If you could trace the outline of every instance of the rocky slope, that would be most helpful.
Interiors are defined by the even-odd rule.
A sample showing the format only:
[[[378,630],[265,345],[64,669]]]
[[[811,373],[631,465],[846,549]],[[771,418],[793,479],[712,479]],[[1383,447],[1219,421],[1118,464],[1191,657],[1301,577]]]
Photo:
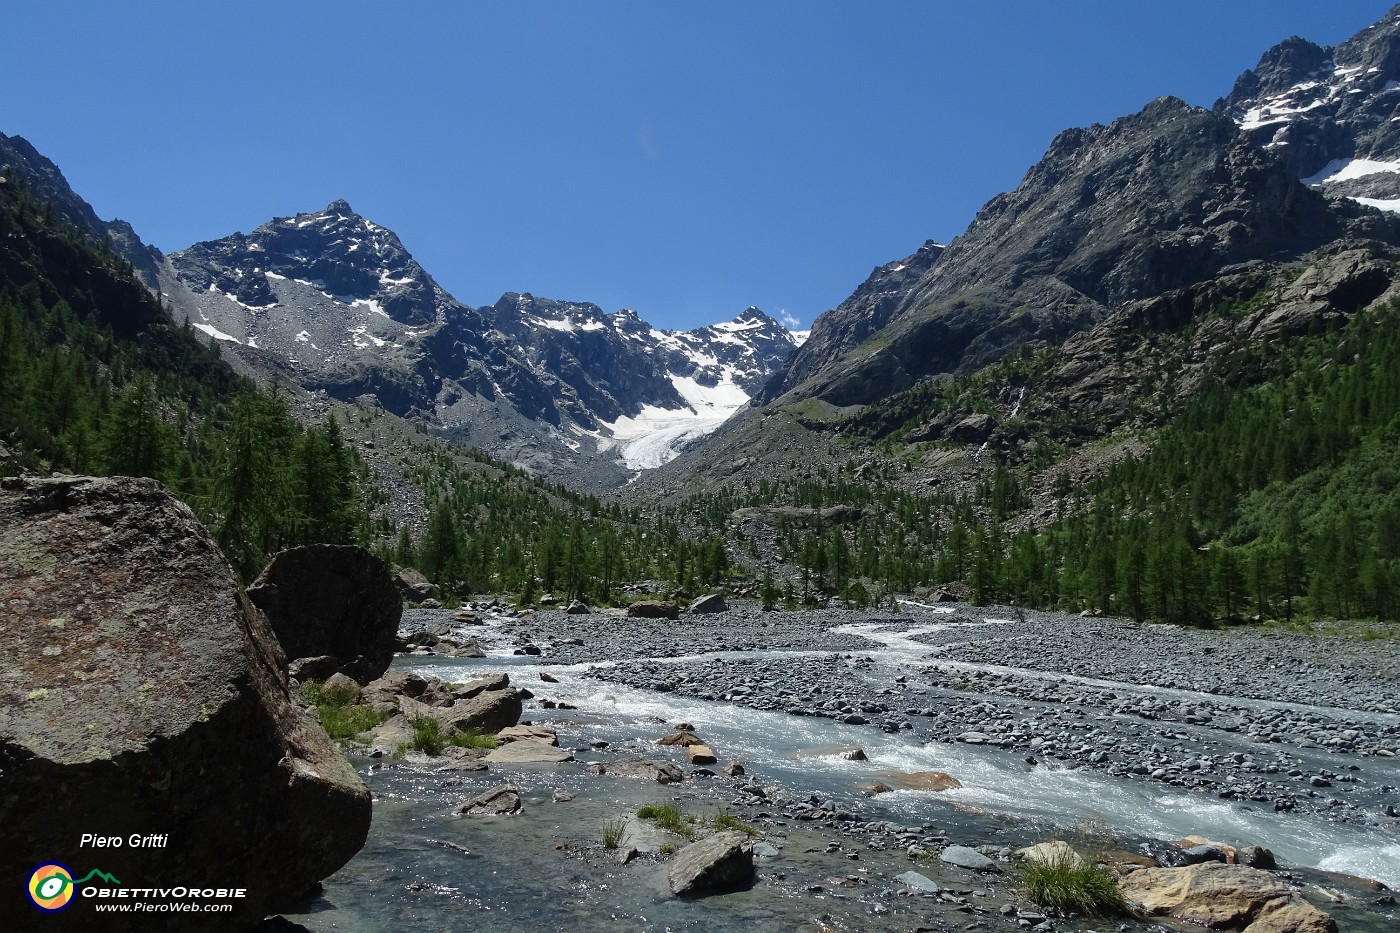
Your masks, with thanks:
[[[989,200],[970,227],[896,297],[888,324],[860,343],[861,303],[854,299],[816,320],[811,339],[796,355],[784,379],[764,396],[769,401],[783,391],[845,407],[875,401],[936,372],[973,371],[1020,345],[1054,343],[1088,328],[1128,302],[1212,278],[1228,267],[1252,260],[1297,257],[1346,235],[1400,241],[1400,229],[1389,219],[1352,202],[1331,201],[1300,183],[1291,171],[1253,143],[1230,119],[1165,97],[1109,125],[1064,131],[1016,190]]]
[[[792,351],[796,341],[783,327],[753,307],[729,322],[687,332],[655,330],[630,309],[610,314],[591,304],[509,293],[489,308],[468,308],[437,285],[392,232],[358,215],[342,200],[321,211],[276,219],[246,235],[237,234],[171,255],[163,266],[161,284],[180,314],[255,367],[344,400],[370,394],[388,410],[423,420],[450,437],[542,474],[588,486],[611,486],[668,459],[685,443],[710,431],[750,398]]]

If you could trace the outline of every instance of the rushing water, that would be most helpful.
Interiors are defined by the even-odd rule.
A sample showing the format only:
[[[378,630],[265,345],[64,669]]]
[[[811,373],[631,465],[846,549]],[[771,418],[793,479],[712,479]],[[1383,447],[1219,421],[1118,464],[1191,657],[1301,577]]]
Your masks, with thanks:
[[[1194,833],[1235,845],[1260,844],[1272,849],[1285,862],[1377,879],[1400,887],[1400,843],[1393,834],[1303,814],[1274,814],[1155,782],[1116,778],[1087,768],[1028,764],[1023,754],[983,745],[926,743],[906,734],[635,689],[589,676],[613,663],[541,664],[535,659],[508,656],[502,648],[479,660],[400,658],[394,664],[417,673],[455,682],[503,670],[517,683],[534,685],[543,671],[559,683],[549,684],[550,697],[577,707],[573,711],[528,711],[559,730],[560,744],[580,750],[579,760],[631,748],[645,754],[658,734],[658,722],[687,722],[727,759],[742,760],[754,780],[802,794],[858,802],[863,819],[936,826],[955,841],[984,841],[1014,822],[1011,841],[1049,838],[1052,834],[1107,833],[1124,839],[1171,839]],[[333,925],[317,925],[315,913],[298,918],[315,929],[376,930],[392,915],[398,928],[569,929],[584,908],[596,917],[611,910],[621,929],[765,928],[780,921],[770,891],[767,900],[751,893],[723,899],[722,913],[703,921],[666,895],[660,868],[641,886],[615,868],[601,871],[582,858],[558,860],[548,868],[522,854],[528,849],[550,851],[554,838],[597,836],[593,828],[622,807],[634,807],[638,790],[586,777],[579,764],[534,769],[495,769],[494,776],[463,776],[465,789],[498,783],[504,770],[527,797],[526,814],[512,819],[507,830],[488,822],[464,843],[474,855],[463,855],[424,840],[454,841],[463,823],[447,815],[465,791],[443,787],[442,774],[385,766],[368,777],[376,796],[375,826],[365,852],[327,884],[327,897],[341,908]],[[881,645],[860,652],[876,661],[873,679],[908,669],[937,649],[914,638],[945,626],[927,620],[844,628]],[[957,777],[964,786],[940,793],[900,790],[863,800],[854,789],[878,770],[944,771]],[[719,652],[653,660],[662,664],[714,659],[769,659],[831,652]],[[1365,761],[1372,783],[1400,783],[1400,767],[1375,759]],[[871,759],[867,763],[844,760],[837,749],[860,745]],[[555,787],[580,795],[572,804],[552,805],[548,799]],[[642,792],[663,799],[685,794],[685,789],[654,786]],[[483,879],[479,848],[493,848],[492,873]],[[1145,689],[1103,680],[1094,683],[1119,689]],[[982,625],[1014,625],[1012,620],[988,619]]]

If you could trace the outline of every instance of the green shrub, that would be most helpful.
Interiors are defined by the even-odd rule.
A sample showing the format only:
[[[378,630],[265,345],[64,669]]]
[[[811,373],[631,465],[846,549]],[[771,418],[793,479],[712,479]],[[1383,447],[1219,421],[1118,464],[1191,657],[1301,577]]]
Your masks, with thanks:
[[[1018,868],[1021,883],[1028,898],[1042,907],[1055,910],[1062,916],[1077,914],[1093,917],[1108,917],[1126,912],[1126,903],[1112,872],[1106,868],[1065,856],[1042,861],[1024,860]]]

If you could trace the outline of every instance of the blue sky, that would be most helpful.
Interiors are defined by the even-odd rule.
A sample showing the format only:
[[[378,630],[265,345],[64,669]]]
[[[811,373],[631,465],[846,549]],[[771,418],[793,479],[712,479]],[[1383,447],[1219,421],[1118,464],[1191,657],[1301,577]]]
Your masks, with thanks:
[[[1272,44],[1292,34],[1333,45],[1382,17],[1389,2],[1256,0],[934,2],[442,2],[85,2],[13,0],[5,6],[6,53],[0,57],[0,132],[24,136],[55,161],[101,216],[128,219],[145,240],[170,251],[345,198],[362,214],[392,229],[442,286],[470,305],[487,304],[507,290],[634,309],[661,326],[690,327],[729,318],[750,304],[803,322],[844,299],[876,265],[902,257],[930,238],[945,242],[963,231],[983,201],[1014,186],[1062,128],[1110,121],[1165,93],[1208,107]]]

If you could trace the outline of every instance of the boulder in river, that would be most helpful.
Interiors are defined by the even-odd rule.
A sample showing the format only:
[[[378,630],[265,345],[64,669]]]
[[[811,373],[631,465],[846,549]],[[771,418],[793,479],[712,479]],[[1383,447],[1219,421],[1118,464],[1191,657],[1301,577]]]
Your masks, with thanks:
[[[397,632],[402,612],[400,593],[384,561],[358,546],[312,545],[284,551],[275,556],[246,592],[249,597],[265,615],[287,656],[292,659],[328,655],[341,659],[341,669],[364,685],[377,678],[388,668],[397,646]]]
[[[523,805],[517,789],[509,785],[499,785],[464,803],[455,810],[456,814],[469,816],[514,815],[522,811]]]
[[[680,897],[696,897],[745,889],[752,884],[754,873],[752,846],[747,835],[738,831],[725,831],[695,842],[680,850],[668,874],[671,891]]]
[[[353,857],[366,839],[371,813],[370,794],[316,721],[290,701],[285,656],[265,619],[243,595],[212,539],[189,510],[152,479],[67,477],[0,481],[0,603],[6,607],[6,623],[0,626],[0,818],[5,844],[0,855],[0,878],[25,879],[39,863],[57,860],[83,872],[97,866],[129,886],[247,888],[232,913],[203,926],[190,914],[182,929],[251,930],[265,916],[286,908]],[[83,833],[121,838],[160,836],[159,845],[78,849]],[[34,916],[17,882],[0,901],[5,917]],[[150,929],[151,916],[108,914],[103,930]],[[78,924],[91,907],[80,899],[65,914]]]
[[[1331,917],[1311,905],[1279,879],[1269,873],[1244,866],[1209,862],[1180,868],[1146,868],[1130,873],[1118,882],[1123,893],[1149,916],[1164,916],[1213,929],[1232,929],[1255,933],[1336,933],[1337,927]]]

